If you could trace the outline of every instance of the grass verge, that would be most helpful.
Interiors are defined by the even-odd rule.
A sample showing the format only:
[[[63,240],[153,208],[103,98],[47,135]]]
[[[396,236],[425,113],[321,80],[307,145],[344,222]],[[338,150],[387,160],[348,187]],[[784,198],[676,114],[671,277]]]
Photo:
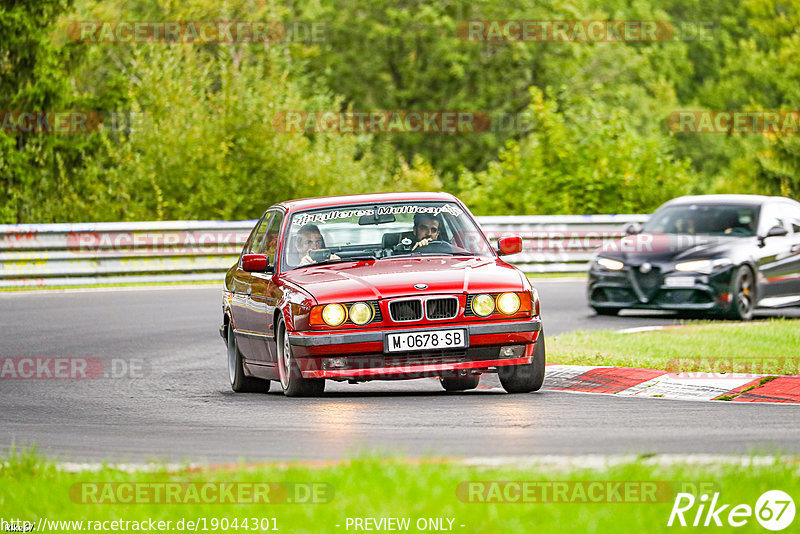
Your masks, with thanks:
[[[33,453],[11,454],[0,472],[0,500],[3,519],[17,518],[38,525],[41,518],[51,531],[74,532],[77,526],[53,523],[59,521],[82,521],[82,531],[99,530],[104,521],[171,521],[168,532],[179,532],[178,522],[183,520],[184,530],[189,530],[187,521],[199,522],[199,532],[279,530],[285,532],[332,533],[354,531],[354,518],[409,518],[408,531],[420,531],[417,521],[439,520],[444,529],[459,532],[656,532],[672,530],[666,526],[678,493],[690,493],[698,502],[684,517],[691,525],[703,494],[710,496],[718,492],[720,503],[744,504],[754,507],[761,493],[778,488],[796,497],[800,488],[797,463],[774,460],[762,465],[682,464],[657,465],[646,458],[605,468],[501,467],[481,468],[440,460],[410,462],[402,459],[360,458],[334,465],[288,464],[230,468],[126,473],[109,467],[94,471],[66,472]],[[188,488],[218,487],[232,483],[270,483],[270,488],[291,488],[287,493],[271,492],[266,495],[284,496],[282,502],[223,504],[209,502],[195,503]],[[178,487],[171,496],[181,502],[151,504],[160,485]],[[326,491],[304,494],[306,483],[313,483]],[[752,515],[743,531],[762,529]],[[220,493],[206,492],[206,500],[215,501]],[[133,503],[112,502],[131,495]],[[319,503],[304,502],[315,495]],[[93,498],[111,502],[94,503]]]
[[[553,363],[583,365],[603,365],[657,369],[669,371],[770,374],[800,374],[800,361],[797,357],[797,349],[800,345],[800,322],[789,319],[771,319],[773,320],[740,323],[697,321],[661,330],[624,334],[611,331],[585,331],[568,333],[548,340],[548,362]]]

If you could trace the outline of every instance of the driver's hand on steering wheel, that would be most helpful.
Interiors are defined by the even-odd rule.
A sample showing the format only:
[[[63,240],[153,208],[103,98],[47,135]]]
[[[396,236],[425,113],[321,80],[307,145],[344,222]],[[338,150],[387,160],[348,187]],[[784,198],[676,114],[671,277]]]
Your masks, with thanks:
[[[413,251],[414,250],[418,247],[425,246],[429,244],[429,242],[434,241],[434,239],[428,238],[424,238],[415,243],[411,250]]]

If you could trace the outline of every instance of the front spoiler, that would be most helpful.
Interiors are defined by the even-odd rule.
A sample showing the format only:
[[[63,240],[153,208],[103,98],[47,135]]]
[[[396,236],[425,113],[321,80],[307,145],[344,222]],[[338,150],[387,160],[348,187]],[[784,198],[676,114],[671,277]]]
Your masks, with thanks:
[[[490,321],[472,324],[418,325],[404,329],[389,329],[360,332],[350,332],[332,333],[315,331],[311,332],[297,332],[289,334],[289,341],[292,346],[303,347],[315,347],[335,345],[347,345],[365,343],[383,343],[385,336],[392,333],[401,333],[416,329],[420,330],[440,328],[464,328],[468,330],[469,337],[476,336],[521,333],[538,333],[541,329],[541,319],[535,318],[515,321]]]
[[[500,366],[530,364],[531,356],[523,356],[518,358],[487,360],[480,360],[456,363],[426,364],[403,366],[382,367],[362,369],[320,370],[311,370],[301,371],[303,378],[339,378],[356,379],[366,377],[405,375],[431,376],[444,371],[454,371],[474,369],[483,369]]]

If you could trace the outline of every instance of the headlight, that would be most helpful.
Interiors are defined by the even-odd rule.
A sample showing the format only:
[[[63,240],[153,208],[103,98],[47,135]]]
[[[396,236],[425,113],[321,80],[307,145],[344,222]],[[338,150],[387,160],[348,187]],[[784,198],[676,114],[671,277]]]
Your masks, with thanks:
[[[695,272],[705,274],[710,274],[715,268],[727,266],[732,264],[731,260],[727,258],[720,258],[713,260],[706,259],[702,260],[697,260],[679,263],[675,265],[675,270],[682,272]]]
[[[353,323],[360,325],[368,323],[372,320],[374,312],[372,307],[363,302],[357,302],[350,307],[349,312],[349,316]]]
[[[488,294],[481,294],[474,297],[471,303],[472,310],[477,315],[483,317],[490,315],[494,311],[495,305],[493,297]]]
[[[327,304],[322,311],[322,318],[327,325],[332,326],[337,326],[343,323],[347,317],[346,309],[340,304]]]
[[[520,299],[518,295],[512,292],[501,294],[497,299],[497,309],[504,314],[511,315],[517,312],[520,307]]]
[[[615,260],[607,258],[597,258],[596,263],[600,266],[610,270],[620,270],[625,266],[622,262]]]

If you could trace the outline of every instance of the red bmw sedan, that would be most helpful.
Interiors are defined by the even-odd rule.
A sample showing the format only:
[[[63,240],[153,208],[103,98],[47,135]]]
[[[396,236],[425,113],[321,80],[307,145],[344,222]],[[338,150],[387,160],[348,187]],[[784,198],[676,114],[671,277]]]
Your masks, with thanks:
[[[311,396],[323,393],[326,380],[351,382],[438,377],[445,391],[461,391],[476,388],[482,373],[498,373],[502,386],[510,393],[534,392],[542,386],[545,369],[545,346],[538,295],[525,275],[499,257],[522,251],[522,239],[514,236],[500,238],[495,251],[464,204],[452,195],[441,193],[389,193],[294,200],[270,206],[253,229],[236,264],[227,271],[224,285],[220,334],[226,342],[230,383],[235,392],[266,392],[275,380],[287,396]]]

